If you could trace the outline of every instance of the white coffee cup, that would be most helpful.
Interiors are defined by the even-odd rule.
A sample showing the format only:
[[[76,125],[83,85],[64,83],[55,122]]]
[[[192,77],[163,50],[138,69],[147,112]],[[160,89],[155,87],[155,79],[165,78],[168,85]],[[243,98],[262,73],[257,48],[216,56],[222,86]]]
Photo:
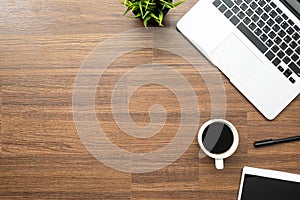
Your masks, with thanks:
[[[213,119],[204,123],[201,127],[198,133],[198,142],[200,147],[205,154],[210,157],[215,159],[215,165],[217,169],[224,169],[224,159],[230,157],[237,149],[239,142],[239,136],[237,131],[233,124],[226,120],[222,119]]]

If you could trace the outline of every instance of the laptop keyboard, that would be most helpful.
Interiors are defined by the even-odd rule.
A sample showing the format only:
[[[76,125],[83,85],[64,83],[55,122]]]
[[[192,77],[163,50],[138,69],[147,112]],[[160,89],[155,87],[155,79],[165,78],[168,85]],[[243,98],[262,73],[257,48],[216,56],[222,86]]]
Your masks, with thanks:
[[[234,25],[249,39],[284,76],[293,84],[297,82],[293,77],[293,74],[300,78],[300,29],[281,9],[277,7],[275,3],[270,0],[214,0],[213,5]]]

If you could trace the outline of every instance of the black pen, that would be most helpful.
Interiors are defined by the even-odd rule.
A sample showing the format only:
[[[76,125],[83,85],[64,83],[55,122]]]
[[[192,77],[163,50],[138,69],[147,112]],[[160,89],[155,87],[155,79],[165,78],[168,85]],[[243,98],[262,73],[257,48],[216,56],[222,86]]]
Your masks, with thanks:
[[[270,145],[282,143],[296,141],[300,140],[300,136],[293,136],[295,137],[290,137],[286,138],[278,139],[275,140],[271,139],[259,141],[254,142],[254,145],[256,148],[259,147]]]

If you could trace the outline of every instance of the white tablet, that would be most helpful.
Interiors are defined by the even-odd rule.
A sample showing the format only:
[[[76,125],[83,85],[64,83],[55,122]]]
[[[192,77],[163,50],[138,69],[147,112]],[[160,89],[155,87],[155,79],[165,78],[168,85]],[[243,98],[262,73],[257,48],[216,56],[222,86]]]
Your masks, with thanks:
[[[244,167],[243,169],[239,191],[238,200],[300,200],[300,175],[283,172],[276,171],[249,167]]]

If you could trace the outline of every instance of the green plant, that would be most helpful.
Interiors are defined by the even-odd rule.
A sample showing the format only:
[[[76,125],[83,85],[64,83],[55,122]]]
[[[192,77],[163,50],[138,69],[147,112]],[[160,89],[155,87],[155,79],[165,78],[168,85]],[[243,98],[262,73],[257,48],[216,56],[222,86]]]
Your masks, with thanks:
[[[135,16],[132,18],[140,18],[143,22],[144,26],[147,27],[149,21],[153,21],[157,23],[159,26],[163,26],[162,22],[165,14],[171,9],[176,8],[176,7],[184,2],[184,0],[180,0],[175,3],[172,3],[172,0],[125,0],[120,2],[127,7],[127,9],[124,13],[125,16],[129,11],[133,12]]]

